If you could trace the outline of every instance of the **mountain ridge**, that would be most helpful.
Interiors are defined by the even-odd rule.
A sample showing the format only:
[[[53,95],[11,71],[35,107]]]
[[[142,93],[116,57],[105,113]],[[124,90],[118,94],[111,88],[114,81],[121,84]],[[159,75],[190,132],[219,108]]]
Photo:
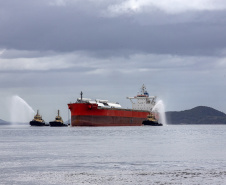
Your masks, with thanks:
[[[192,109],[180,111],[170,111],[166,112],[166,117],[168,125],[169,124],[226,124],[226,114],[213,108],[205,106],[199,106],[192,108]]]

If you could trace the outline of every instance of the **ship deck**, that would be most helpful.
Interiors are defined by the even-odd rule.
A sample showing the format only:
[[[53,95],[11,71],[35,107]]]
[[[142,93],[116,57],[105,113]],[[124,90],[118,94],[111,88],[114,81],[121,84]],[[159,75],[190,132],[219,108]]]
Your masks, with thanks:
[[[97,109],[104,110],[116,110],[127,111],[131,111],[144,112],[149,112],[151,111],[143,110],[132,109],[124,108],[115,108],[101,107],[97,107]]]

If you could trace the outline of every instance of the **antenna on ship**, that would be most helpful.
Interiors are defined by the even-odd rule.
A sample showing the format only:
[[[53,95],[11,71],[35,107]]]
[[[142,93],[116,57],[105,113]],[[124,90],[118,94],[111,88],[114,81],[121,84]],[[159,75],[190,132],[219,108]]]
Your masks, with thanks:
[[[81,96],[81,100],[82,102],[82,97],[83,93],[82,90],[80,94]]]

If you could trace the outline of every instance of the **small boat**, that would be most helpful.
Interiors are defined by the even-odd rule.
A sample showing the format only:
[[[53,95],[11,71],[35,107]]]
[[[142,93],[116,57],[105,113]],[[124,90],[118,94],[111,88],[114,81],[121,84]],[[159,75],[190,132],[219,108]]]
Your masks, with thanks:
[[[44,120],[43,120],[41,115],[39,115],[39,110],[37,110],[37,114],[35,115],[33,120],[31,121],[30,122],[31,127],[32,126],[49,126],[47,125],[46,124]]]
[[[142,122],[143,125],[152,126],[161,126],[164,124],[159,123],[157,119],[156,119],[154,114],[152,113],[150,113],[147,117],[147,119]]]
[[[58,115],[56,117],[54,121],[49,122],[49,125],[52,127],[60,127],[69,126],[66,124],[64,124],[63,120],[60,115],[59,113],[59,109],[58,111]]]

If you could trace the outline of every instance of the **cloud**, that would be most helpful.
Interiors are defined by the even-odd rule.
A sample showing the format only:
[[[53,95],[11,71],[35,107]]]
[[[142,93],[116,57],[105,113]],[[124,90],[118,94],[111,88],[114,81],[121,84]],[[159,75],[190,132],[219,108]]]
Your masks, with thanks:
[[[49,5],[54,6],[65,6],[67,1],[63,0],[51,0],[53,1],[49,1]]]
[[[125,1],[116,3],[116,4],[111,5],[108,7],[108,11],[114,15],[119,15],[123,14],[134,13],[149,12],[159,10],[169,14],[178,14],[189,11],[206,11],[221,10],[225,10],[226,8],[226,4],[224,1],[220,0],[216,1],[216,0],[168,0],[157,0],[159,1],[153,0],[138,0],[140,1],[134,0],[127,0]]]
[[[9,61],[5,60],[1,60],[0,63],[1,70],[0,71],[22,71],[33,71],[44,70],[57,69],[61,69],[69,67],[64,65],[66,64],[62,62],[55,62],[55,64],[54,65],[49,62],[43,62],[39,60],[38,61],[34,59],[35,60],[27,59],[16,59],[18,60],[13,60]]]
[[[10,58],[4,59],[6,58],[1,59],[0,57],[0,71],[40,71],[45,71],[55,69],[61,69],[70,68],[72,65],[69,63],[63,61],[65,60],[61,60],[58,56],[51,56],[53,57],[49,57],[31,58],[24,58],[26,57],[20,58]]]
[[[219,65],[224,65],[225,61],[225,56],[185,56],[166,54],[159,54],[135,53],[131,53],[125,56],[119,55],[108,57],[99,57],[99,55],[94,55],[88,52],[80,52],[58,53],[50,51],[50,52],[31,51],[9,50],[5,50],[0,57],[0,71],[4,72],[5,71],[48,71],[61,69],[62,70],[74,70],[77,68],[83,68],[87,74],[106,74],[117,71],[121,73],[133,73],[137,70],[143,72],[150,71],[173,70],[198,70],[198,69],[202,70],[205,68],[212,68]]]
[[[166,3],[165,1],[125,1],[126,6],[132,6],[131,3],[135,3],[139,12],[128,16],[123,12],[122,16],[109,17],[112,11],[111,7],[123,7],[121,1],[83,1],[79,0],[75,1],[68,0],[64,1],[44,1],[42,0],[33,2],[21,0],[19,4],[17,0],[13,6],[11,1],[5,1],[0,8],[1,10],[0,33],[0,48],[4,48],[8,50],[34,51],[43,53],[44,51],[63,52],[67,53],[77,51],[89,52],[99,56],[108,57],[119,55],[128,55],[143,52],[151,54],[199,55],[214,55],[220,50],[225,48],[225,11],[216,11],[219,9],[223,9],[225,6],[222,1],[216,1],[213,8],[209,11],[204,10],[200,5],[205,1],[194,1],[190,2],[186,1]],[[170,7],[175,7],[177,3],[179,7],[176,14],[168,14],[167,11],[163,11],[165,4]],[[184,10],[183,12],[178,11],[185,7],[194,6],[194,2],[200,4],[197,9],[203,9],[197,12]],[[210,9],[212,1],[206,1],[207,6],[203,6]],[[153,11],[149,11],[150,7],[158,7]],[[56,5],[49,5],[54,2]]]
[[[4,49],[0,50],[0,56],[3,55],[6,50],[7,49]]]

